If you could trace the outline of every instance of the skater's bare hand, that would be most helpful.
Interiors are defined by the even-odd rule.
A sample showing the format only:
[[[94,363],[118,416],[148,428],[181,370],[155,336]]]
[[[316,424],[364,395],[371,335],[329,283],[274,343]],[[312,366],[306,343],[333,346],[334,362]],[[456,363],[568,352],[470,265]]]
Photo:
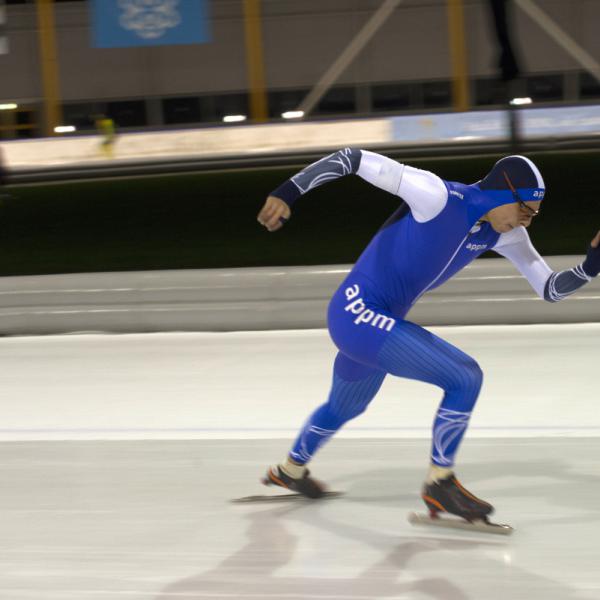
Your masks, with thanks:
[[[598,232],[591,242],[591,246],[594,248],[598,248],[598,247],[600,244],[600,231],[598,231]]]
[[[257,219],[260,224],[266,227],[268,231],[272,232],[280,229],[283,225],[291,217],[291,208],[282,200],[274,196],[269,196],[266,201],[263,207],[259,213]]]

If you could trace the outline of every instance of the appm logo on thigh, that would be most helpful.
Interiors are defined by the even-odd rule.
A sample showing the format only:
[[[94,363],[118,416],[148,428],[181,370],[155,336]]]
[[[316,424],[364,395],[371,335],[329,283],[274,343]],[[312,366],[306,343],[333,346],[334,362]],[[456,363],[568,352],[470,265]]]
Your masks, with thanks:
[[[386,315],[379,313],[367,308],[363,299],[359,297],[360,291],[360,287],[356,284],[345,289],[346,299],[351,302],[345,306],[344,310],[358,316],[353,322],[357,325],[367,323],[382,330],[390,331],[396,323],[396,320]]]

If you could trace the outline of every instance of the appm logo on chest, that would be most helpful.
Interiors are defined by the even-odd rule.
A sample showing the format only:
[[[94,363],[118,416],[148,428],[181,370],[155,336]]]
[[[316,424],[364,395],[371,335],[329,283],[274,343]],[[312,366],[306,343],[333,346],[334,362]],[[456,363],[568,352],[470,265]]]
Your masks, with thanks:
[[[475,251],[479,251],[483,250],[487,248],[487,244],[479,244],[469,243],[465,246],[467,250]]]

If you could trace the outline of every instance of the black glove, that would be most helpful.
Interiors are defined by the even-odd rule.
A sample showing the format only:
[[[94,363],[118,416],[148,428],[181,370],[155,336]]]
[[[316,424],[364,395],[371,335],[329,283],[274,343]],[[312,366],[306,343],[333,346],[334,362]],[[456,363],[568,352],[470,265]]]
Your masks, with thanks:
[[[587,252],[587,258],[582,262],[582,267],[586,274],[591,277],[596,277],[600,272],[600,246],[595,248],[590,245]]]

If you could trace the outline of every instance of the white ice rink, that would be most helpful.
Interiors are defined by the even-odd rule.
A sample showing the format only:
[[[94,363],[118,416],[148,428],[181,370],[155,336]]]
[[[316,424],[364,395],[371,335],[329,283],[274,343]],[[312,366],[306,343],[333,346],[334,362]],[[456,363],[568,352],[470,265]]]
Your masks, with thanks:
[[[600,542],[600,415],[596,405],[600,324],[431,328],[476,358],[485,372],[484,388],[459,457],[458,475],[466,486],[497,507],[496,520],[511,523],[517,530],[509,539],[474,533],[413,528],[406,521],[407,512],[421,508],[418,493],[428,460],[429,428],[441,391],[423,384],[389,378],[370,409],[320,452],[312,467],[317,476],[347,494],[341,499],[285,505],[235,506],[228,499],[267,491],[256,482],[268,464],[282,459],[293,435],[310,410],[326,398],[334,349],[324,331],[201,334],[89,335],[0,339],[1,470],[0,519],[0,600],[352,599],[451,600],[597,600],[600,596],[599,550]]]

